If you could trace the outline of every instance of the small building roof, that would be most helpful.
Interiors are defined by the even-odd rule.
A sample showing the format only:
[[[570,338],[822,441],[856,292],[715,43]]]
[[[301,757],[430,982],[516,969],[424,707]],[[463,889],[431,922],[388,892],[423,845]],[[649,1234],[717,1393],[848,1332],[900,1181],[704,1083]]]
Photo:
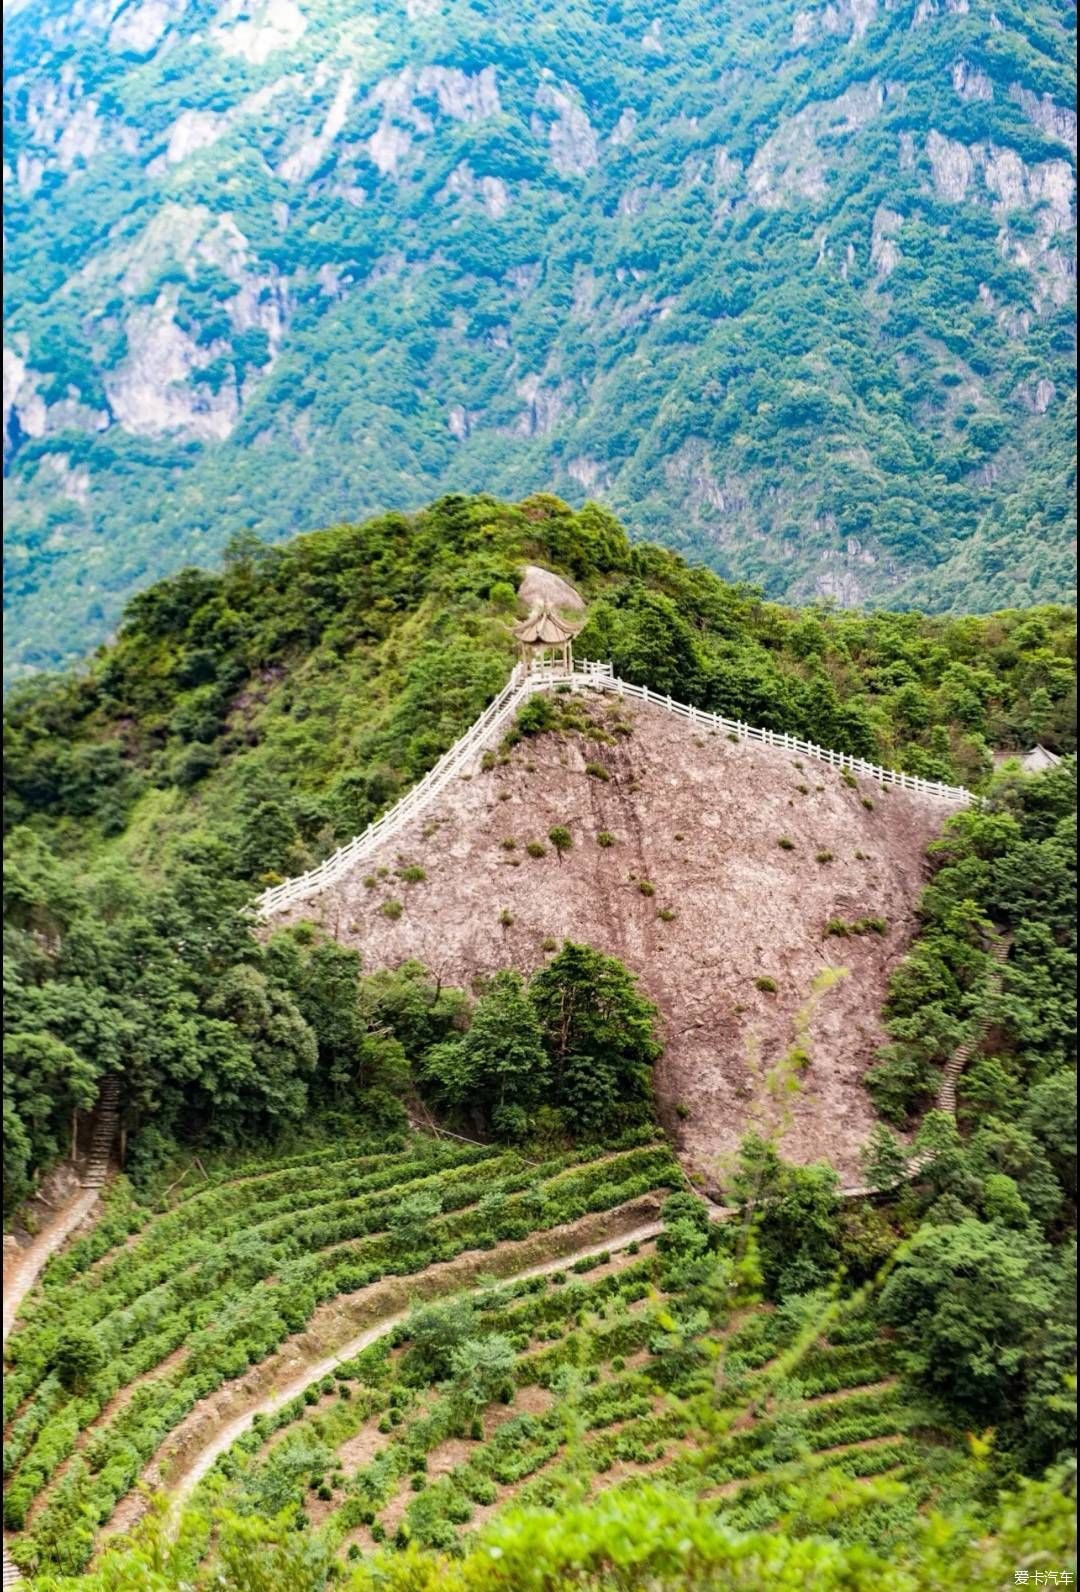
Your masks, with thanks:
[[[547,603],[532,611],[525,620],[514,626],[514,635],[520,641],[528,645],[554,646],[563,644],[578,634],[583,626],[583,622],[575,623],[567,622],[554,613]]]
[[[1039,772],[1052,768],[1060,763],[1060,758],[1039,743],[1021,759],[1021,765],[1026,771]]]

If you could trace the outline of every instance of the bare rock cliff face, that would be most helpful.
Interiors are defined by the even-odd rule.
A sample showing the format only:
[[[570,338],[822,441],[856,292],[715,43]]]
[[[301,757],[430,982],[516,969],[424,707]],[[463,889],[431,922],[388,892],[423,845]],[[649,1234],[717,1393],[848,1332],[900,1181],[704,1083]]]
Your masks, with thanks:
[[[459,490],[601,496],[635,536],[664,542],[778,598],[978,608],[1069,598],[1073,509],[1060,510],[1074,369],[1067,312],[1075,281],[1073,222],[1076,116],[1069,103],[1073,35],[1062,18],[948,0],[791,0],[677,8],[585,7],[565,14],[530,0],[492,18],[469,0],[418,0],[372,8],[317,0],[19,0],[8,6],[5,214],[8,284],[5,467],[10,473],[7,655],[16,673],[39,665],[42,635],[61,657],[81,656],[114,621],[138,577],[168,575],[191,554],[213,559],[239,523],[267,539]],[[94,483],[86,516],[45,454],[81,457]],[[1053,469],[1039,526],[1013,500],[1024,477]],[[968,427],[947,394],[985,368]],[[1015,394],[1042,382],[1058,394],[1048,406]],[[51,623],[56,593],[71,622]],[[846,556],[853,535],[869,558]]]
[[[697,734],[663,711],[606,699],[592,710],[612,740],[550,734],[526,740],[495,768],[456,783],[414,825],[333,889],[294,910],[361,952],[365,968],[393,967],[417,957],[444,980],[468,987],[474,978],[510,964],[532,973],[545,959],[544,943],[571,937],[623,958],[662,1010],[666,1048],[656,1078],[660,1109],[689,1166],[712,1176],[750,1128],[781,1130],[784,1155],[804,1163],[823,1157],[852,1176],[875,1116],[861,1081],[884,1037],[879,1017],[889,977],[912,939],[927,842],[939,831],[947,810],[902,794],[852,790],[824,765],[797,766],[788,754]],[[768,1076],[799,1041],[811,1055],[795,1095],[770,1091]],[[889,932],[839,939],[824,932],[829,919],[886,918]],[[575,845],[561,860],[547,842],[554,825],[569,827]],[[424,882],[405,885],[393,871],[406,863],[426,869]],[[843,970],[829,989],[814,994],[815,982],[827,968]],[[395,922],[381,910],[390,899],[405,908]],[[585,772],[587,761],[604,765],[607,781]],[[548,846],[542,858],[525,854],[529,840]],[[776,980],[775,994],[756,988],[759,976]],[[607,829],[617,843],[601,849],[595,837]]]

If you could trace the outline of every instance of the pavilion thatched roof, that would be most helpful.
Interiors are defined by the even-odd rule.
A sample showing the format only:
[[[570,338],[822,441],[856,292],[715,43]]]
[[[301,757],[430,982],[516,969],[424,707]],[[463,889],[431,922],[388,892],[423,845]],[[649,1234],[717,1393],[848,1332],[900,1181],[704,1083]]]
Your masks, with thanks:
[[[567,622],[554,613],[548,605],[544,604],[532,612],[529,616],[514,627],[514,636],[526,645],[549,646],[562,645],[578,634],[583,626],[583,621],[576,623]]]

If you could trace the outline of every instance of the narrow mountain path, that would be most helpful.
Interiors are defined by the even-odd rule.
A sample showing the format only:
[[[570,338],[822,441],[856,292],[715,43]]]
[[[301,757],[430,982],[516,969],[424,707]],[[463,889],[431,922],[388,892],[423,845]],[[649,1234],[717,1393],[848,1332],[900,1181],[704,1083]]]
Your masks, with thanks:
[[[5,1345],[14,1324],[17,1311],[48,1261],[90,1216],[99,1201],[101,1189],[96,1186],[82,1188],[59,1208],[54,1219],[34,1238],[30,1246],[13,1259],[11,1266],[5,1266],[3,1292],[3,1341]]]
[[[48,1261],[91,1216],[100,1199],[101,1189],[99,1185],[81,1189],[59,1208],[54,1219],[36,1236],[30,1246],[18,1256],[10,1267],[5,1267],[3,1291],[3,1340],[5,1347],[20,1306]],[[20,1573],[10,1556],[6,1540],[3,1545],[3,1589],[12,1589],[23,1584]]]
[[[101,1079],[98,1097],[93,1116],[90,1151],[83,1181],[85,1188],[101,1188],[106,1181],[119,1120],[119,1082],[116,1076],[109,1074]]]
[[[988,974],[982,1013],[977,1032],[955,1049],[945,1068],[936,1104],[939,1111],[955,1115],[957,1082],[972,1055],[984,1039],[989,1025],[993,1004],[1001,994],[1003,984],[1002,969],[1008,958],[1012,937],[1002,934],[995,936],[990,948],[995,964]]]
[[[93,1122],[90,1156],[83,1180],[83,1187],[57,1210],[55,1217],[9,1265],[5,1264],[3,1284],[3,1342],[5,1347],[19,1308],[49,1260],[94,1213],[108,1175],[110,1154],[115,1139],[118,1117],[118,1085],[115,1077],[109,1076],[102,1080]],[[20,1573],[10,1556],[5,1538],[3,1546],[3,1589],[13,1588],[23,1584]]]
[[[58,1209],[55,1216],[21,1253],[12,1257],[10,1265],[5,1261],[3,1284],[3,1340],[5,1347],[19,1307],[49,1259],[90,1215],[97,1203],[108,1174],[111,1150],[115,1140],[118,1120],[118,1080],[110,1075],[102,1079],[92,1121],[90,1154],[82,1179],[82,1191],[74,1195]]]

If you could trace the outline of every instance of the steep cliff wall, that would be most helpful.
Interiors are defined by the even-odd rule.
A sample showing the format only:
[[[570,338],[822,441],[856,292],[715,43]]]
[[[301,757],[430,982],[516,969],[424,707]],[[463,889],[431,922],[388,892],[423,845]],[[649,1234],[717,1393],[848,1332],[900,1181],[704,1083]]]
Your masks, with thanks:
[[[429,812],[338,886],[294,911],[359,949],[369,970],[418,958],[446,981],[466,985],[504,965],[533,971],[565,936],[617,954],[634,970],[664,1015],[666,1050],[656,1075],[661,1112],[690,1166],[708,1173],[754,1123],[771,1128],[790,1111],[782,1149],[795,1161],[828,1157],[842,1172],[854,1172],[874,1115],[860,1081],[883,1038],[879,1017],[889,975],[912,938],[927,842],[939,831],[947,811],[900,793],[850,787],[834,770],[714,735],[698,736],[662,710],[600,701],[587,708],[590,731],[549,732],[524,739],[487,770],[456,782]],[[770,1085],[767,1075],[800,1043],[810,1056],[795,1093]],[[888,929],[841,937],[825,933],[830,919],[851,921],[884,918]],[[556,825],[569,829],[574,845],[560,855],[547,837]],[[844,970],[829,989],[814,989],[826,968]],[[421,867],[426,877],[410,884],[398,870]],[[757,979],[774,979],[776,992],[757,988]],[[529,842],[544,845],[544,856],[528,855]]]

